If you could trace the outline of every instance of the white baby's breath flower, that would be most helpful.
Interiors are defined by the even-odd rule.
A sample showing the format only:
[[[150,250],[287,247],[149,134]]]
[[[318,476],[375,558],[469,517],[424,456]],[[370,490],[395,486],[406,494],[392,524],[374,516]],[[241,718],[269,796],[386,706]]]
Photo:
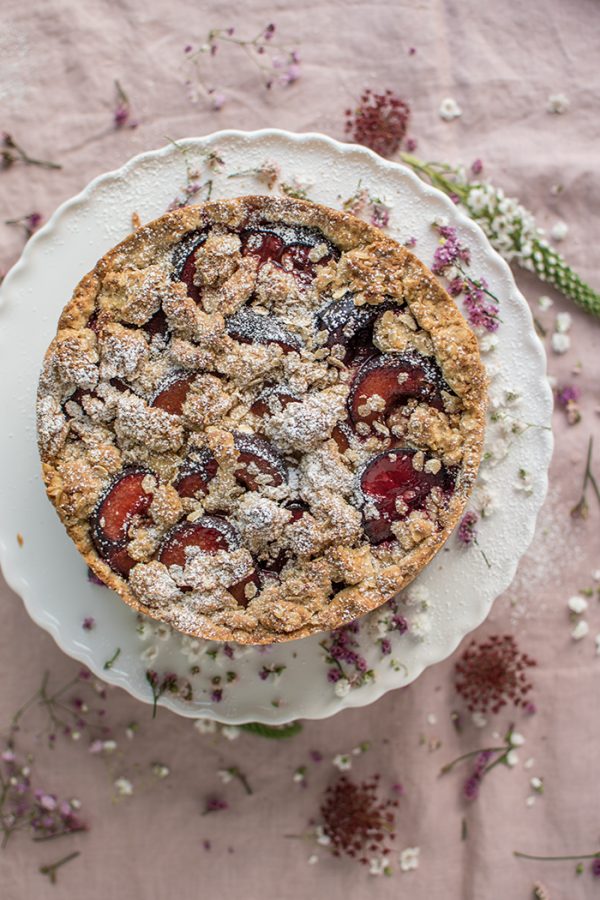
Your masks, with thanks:
[[[531,784],[532,789],[539,793],[542,793],[544,785],[543,780],[537,776],[533,776],[530,781],[530,786]]]
[[[307,861],[309,865],[313,865],[318,863],[319,859],[318,855],[314,854],[312,854],[308,859]]]
[[[334,766],[341,771],[346,771],[352,768],[352,761],[350,755],[346,754],[339,754],[334,757],[332,761]]]
[[[568,230],[568,225],[563,221],[559,221],[553,225],[550,232],[551,238],[555,241],[559,242],[563,240],[567,236]]]
[[[534,807],[536,799],[535,796],[531,795],[526,798],[526,799],[525,803],[528,808]]]
[[[547,295],[543,295],[538,298],[538,303],[540,310],[544,312],[548,310],[553,305],[554,301]]]
[[[571,635],[572,639],[577,641],[583,639],[588,635],[589,631],[589,627],[588,623],[584,620],[579,620],[572,630]]]
[[[488,488],[479,488],[475,498],[475,504],[482,518],[488,518],[493,514],[497,507],[497,498]]]
[[[140,659],[145,662],[151,662],[155,660],[159,653],[159,649],[157,645],[151,644],[143,650],[140,655]]]
[[[229,769],[219,769],[217,773],[222,783],[226,784],[231,782],[233,779],[233,775]]]
[[[163,764],[159,763],[154,763],[152,766],[152,772],[155,777],[160,780],[164,779],[170,775],[170,771],[169,767]]]
[[[559,333],[564,334],[568,333],[571,327],[572,323],[572,316],[567,312],[562,312],[557,315],[555,325],[555,331]]]
[[[205,654],[206,648],[206,643],[186,635],[181,638],[181,652],[192,662],[196,661]]]
[[[402,593],[401,598],[403,604],[410,608],[414,608],[427,609],[430,601],[430,591],[426,586],[417,583],[412,585]]]
[[[114,787],[118,795],[123,796],[129,796],[133,794],[133,785],[126,777],[120,777],[114,781]]]
[[[569,109],[570,103],[567,97],[564,93],[557,93],[549,96],[547,102],[546,108],[548,113],[557,115],[564,114]]]
[[[525,742],[525,737],[521,733],[513,731],[510,736],[509,741],[510,745],[514,747],[522,746]]]
[[[113,740],[106,740],[102,742],[102,749],[104,753],[109,754],[113,753],[117,748],[117,742]]]
[[[237,726],[231,725],[226,725],[221,728],[221,732],[222,736],[231,741],[237,739],[241,733],[241,729]]]
[[[344,698],[350,692],[351,686],[350,681],[345,678],[341,678],[334,684],[334,692],[336,697],[340,698]]]
[[[369,862],[369,875],[379,876],[385,874],[389,872],[389,863],[384,856],[377,858],[372,858]]]
[[[558,354],[565,354],[570,348],[571,343],[569,335],[564,333],[556,332],[552,336],[551,341],[551,345],[554,352]]]
[[[199,718],[194,721],[194,726],[200,734],[211,734],[216,732],[217,728],[217,723],[211,719]]]
[[[410,620],[409,635],[415,640],[419,642],[425,641],[431,630],[431,618],[429,614],[425,612],[422,612],[415,615],[411,616]]]
[[[519,760],[519,756],[515,750],[510,750],[506,756],[506,762],[509,767],[514,767],[518,764]]]
[[[419,864],[419,859],[420,847],[408,847],[402,851],[399,858],[399,862],[401,871],[406,872],[418,868]]]
[[[449,97],[442,100],[438,111],[439,117],[445,121],[450,121],[461,116],[462,115],[462,111],[455,99]]]
[[[329,846],[331,843],[331,838],[325,832],[323,826],[317,826],[315,833],[317,843],[323,846]]]
[[[570,597],[567,603],[569,610],[575,614],[580,615],[588,609],[588,604],[587,600],[583,597],[579,595],[575,595]]]
[[[472,723],[478,728],[482,728],[486,726],[488,721],[481,711],[476,711],[472,713],[471,718]]]
[[[498,339],[496,335],[492,333],[486,332],[479,336],[479,341],[480,351],[483,353],[488,353],[494,351],[497,347],[498,343]]]

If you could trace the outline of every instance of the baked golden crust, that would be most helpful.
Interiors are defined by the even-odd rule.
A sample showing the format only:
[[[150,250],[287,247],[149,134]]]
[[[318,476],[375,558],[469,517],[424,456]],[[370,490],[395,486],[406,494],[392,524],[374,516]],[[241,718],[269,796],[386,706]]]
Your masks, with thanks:
[[[483,442],[486,380],[475,337],[446,291],[414,255],[373,227],[349,215],[290,198],[246,197],[176,210],[139,229],[102,258],[80,282],[60,318],[57,333],[46,354],[38,394],[38,429],[43,475],[48,494],[68,532],[92,570],[133,608],[193,636],[255,644],[293,639],[340,626],[381,605],[414,578],[441,547],[459,519],[477,474]],[[422,504],[398,498],[389,522],[366,489],[365,474],[376,459],[393,468],[400,458],[430,485]],[[378,393],[357,395],[357,382],[372,368],[403,359],[429,377],[428,388],[389,408]],[[321,309],[339,304],[368,311],[370,352],[380,354],[360,367],[348,359],[344,342],[354,340],[351,322],[333,341]],[[124,473],[133,473],[137,504],[117,537],[104,540],[106,497]],[[312,235],[300,260],[275,264],[252,251],[252,241],[273,227],[286,248],[299,235]],[[201,521],[212,528],[215,546],[178,552],[173,530]],[[179,486],[188,458],[198,458],[214,460],[209,483],[190,497]],[[175,256],[193,235],[203,235],[193,252],[193,289],[176,274]],[[278,326],[249,343],[256,316]],[[346,442],[335,429],[349,412],[353,432]],[[176,380],[184,384],[183,400],[164,399]],[[395,376],[400,384],[413,376],[404,367]],[[252,459],[240,480],[241,459]],[[150,326],[162,315],[163,332]],[[282,402],[277,387],[293,397]]]

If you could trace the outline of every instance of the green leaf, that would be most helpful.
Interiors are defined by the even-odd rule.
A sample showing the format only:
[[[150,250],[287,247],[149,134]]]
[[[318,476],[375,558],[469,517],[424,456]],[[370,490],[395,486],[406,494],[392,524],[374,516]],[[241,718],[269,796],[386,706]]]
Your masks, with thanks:
[[[256,722],[246,723],[238,726],[243,730],[264,738],[275,739],[281,739],[290,738],[300,733],[303,727],[300,722],[295,721],[281,726],[272,726]]]

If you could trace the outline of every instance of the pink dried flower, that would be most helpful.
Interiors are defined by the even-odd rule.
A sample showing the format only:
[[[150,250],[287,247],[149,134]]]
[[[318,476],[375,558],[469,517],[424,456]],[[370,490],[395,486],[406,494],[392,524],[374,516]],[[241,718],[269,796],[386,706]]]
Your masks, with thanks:
[[[477,537],[476,525],[478,521],[478,515],[473,511],[468,511],[463,517],[459,525],[457,535],[459,540],[466,545],[469,545],[475,542]]]
[[[580,389],[574,385],[566,385],[557,390],[556,397],[558,405],[564,409],[567,421],[569,425],[574,425],[581,421],[581,414],[578,403],[581,395]]]
[[[380,94],[368,89],[363,92],[357,108],[346,110],[345,131],[355,142],[367,147],[383,156],[390,156],[397,152],[406,133],[410,112],[410,106],[389,89]]]
[[[94,573],[92,569],[88,567],[87,574],[87,578],[90,583],[102,587],[106,587],[106,584]]]
[[[482,173],[483,169],[483,164],[481,159],[476,158],[471,165],[471,171],[473,175],[478,176]]]
[[[226,98],[224,94],[220,92],[209,92],[211,96],[211,109],[214,111],[220,111],[226,103]]]
[[[341,776],[335,783],[327,788],[320,811],[323,821],[323,832],[331,840],[331,848],[334,856],[347,855],[366,865],[371,854],[386,855],[391,851],[387,843],[394,839],[395,814],[392,810],[399,805],[396,800],[381,800],[378,796],[379,776],[375,775],[371,780],[356,784],[345,776]]]
[[[43,220],[42,214],[38,212],[33,212],[19,218],[7,220],[5,220],[5,224],[18,226],[24,229],[26,237],[28,240],[40,226]]]
[[[523,706],[528,702],[528,694],[532,687],[527,675],[527,669],[536,665],[536,661],[520,651],[516,642],[512,635],[494,635],[480,643],[472,641],[455,666],[456,676],[456,690],[462,696],[471,712],[475,711],[496,713],[509,702],[518,707]]]
[[[229,808],[228,803],[224,800],[217,797],[210,797],[206,802],[205,811],[204,809],[203,815],[205,815],[213,812],[225,810]]]
[[[470,261],[470,252],[468,248],[459,241],[457,231],[454,226],[436,226],[441,239],[439,244],[434,253],[434,258],[432,266],[432,270],[435,274],[439,274],[443,275],[449,267],[462,263],[468,265]]]
[[[121,129],[127,126],[132,129],[138,127],[138,122],[131,118],[131,105],[128,97],[118,80],[114,81],[117,97],[116,104],[113,113],[113,119],[114,125],[117,130]]]

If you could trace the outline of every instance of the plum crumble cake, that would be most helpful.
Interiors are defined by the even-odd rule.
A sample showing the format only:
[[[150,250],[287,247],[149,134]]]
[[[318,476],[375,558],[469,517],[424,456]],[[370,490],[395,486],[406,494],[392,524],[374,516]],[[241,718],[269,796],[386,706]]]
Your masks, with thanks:
[[[294,639],[339,626],[381,605],[415,577],[440,548],[459,519],[476,475],[483,440],[486,381],[474,336],[451,299],[425,266],[412,254],[378,230],[349,215],[299,200],[246,196],[176,210],[139,229],[101,259],[81,281],[62,314],[42,369],[38,399],[39,443],[47,492],[65,527],[92,570],[133,608],[191,635],[254,644]]]

